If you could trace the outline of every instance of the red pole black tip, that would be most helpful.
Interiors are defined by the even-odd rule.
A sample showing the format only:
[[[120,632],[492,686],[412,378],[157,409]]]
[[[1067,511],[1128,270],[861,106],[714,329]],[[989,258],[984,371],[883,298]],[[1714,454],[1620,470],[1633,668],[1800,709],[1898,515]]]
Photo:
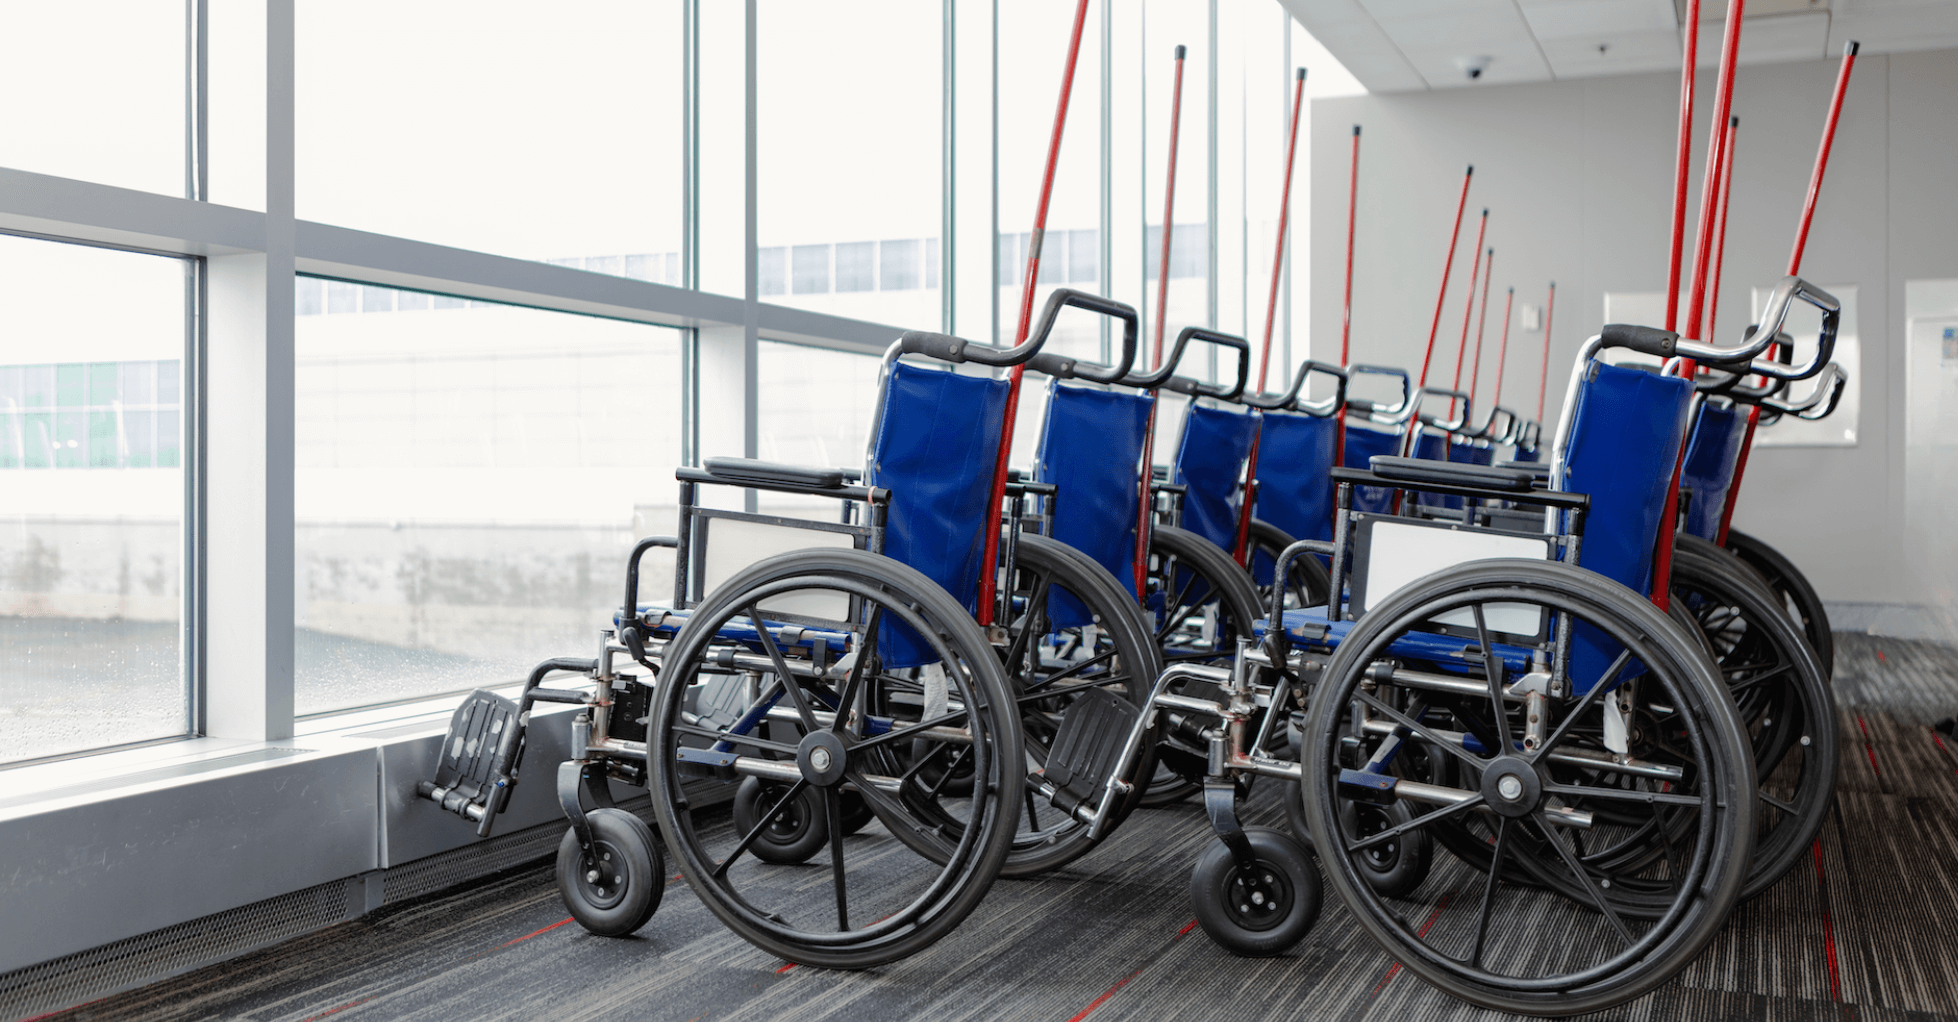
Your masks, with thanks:
[[[1302,81],[1307,77],[1307,70],[1304,66],[1297,69],[1297,78]]]
[[[1356,124],[1353,128],[1353,135],[1358,137],[1361,133],[1361,126]]]
[[[1465,176],[1472,176],[1473,170],[1473,165],[1468,165]]]
[[[1860,47],[1860,43],[1855,40],[1851,40],[1846,43],[1844,53],[1847,56],[1853,56],[1859,53]]]
[[[1180,60],[1184,59],[1186,54],[1186,47],[1179,43],[1175,48],[1175,59]]]

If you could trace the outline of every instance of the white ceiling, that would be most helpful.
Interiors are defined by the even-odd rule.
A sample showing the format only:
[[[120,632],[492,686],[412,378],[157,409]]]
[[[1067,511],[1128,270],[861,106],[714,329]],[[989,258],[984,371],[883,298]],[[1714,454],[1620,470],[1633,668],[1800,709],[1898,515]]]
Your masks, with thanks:
[[[1680,27],[1686,0],[1280,0],[1286,8],[1372,92],[1398,92],[1677,70],[1681,57]],[[1739,58],[1743,64],[1819,59],[1837,55],[1846,41],[1859,40],[1863,54],[1958,47],[1958,0],[1748,0]],[[1727,0],[1701,0],[1700,65],[1717,65]],[[1478,79],[1468,78],[1467,65],[1487,62]]]

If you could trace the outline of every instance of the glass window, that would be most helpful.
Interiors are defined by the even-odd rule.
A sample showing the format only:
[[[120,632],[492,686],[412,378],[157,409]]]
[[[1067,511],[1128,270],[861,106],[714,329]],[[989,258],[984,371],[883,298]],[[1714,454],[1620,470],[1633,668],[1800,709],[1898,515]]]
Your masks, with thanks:
[[[880,360],[876,356],[763,340],[758,350],[759,394],[758,447],[760,459],[788,464],[863,469],[871,419],[875,408]],[[836,500],[759,491],[760,510],[764,513],[825,517],[839,512]]]
[[[677,284],[682,220],[682,0],[572,0],[543,7],[520,0],[438,0],[408,4],[380,0],[300,0],[297,9],[297,213],[305,219],[528,259],[559,261],[590,271]]]
[[[183,479],[180,467],[181,377],[185,335],[185,269],[182,260],[0,236],[0,763],[186,733],[189,719],[180,643]]]
[[[419,302],[424,296],[401,292],[369,311],[303,316],[297,319],[296,426],[296,711],[303,714],[519,681],[537,661],[553,656],[586,655],[615,610],[626,556],[637,537],[673,532],[679,447],[678,332],[662,328],[474,301]],[[648,592],[670,591],[670,559],[647,558]]]
[[[0,94],[11,97],[0,139],[0,165],[170,195],[186,195],[186,41],[189,24],[184,3],[121,0],[69,0],[59,3],[10,3],[0,13],[0,38],[7,39],[6,60],[0,60]]]
[[[793,286],[781,303],[911,329],[938,329],[942,320],[936,278],[926,281],[914,247],[923,239],[937,239],[941,229],[942,5],[911,0],[859,0],[840,18],[836,7],[793,0],[759,0],[757,11],[759,181],[757,229],[762,246],[793,246]],[[835,254],[833,287],[828,276],[831,246]],[[812,252],[805,277],[804,249]],[[813,252],[824,253],[819,271]]]

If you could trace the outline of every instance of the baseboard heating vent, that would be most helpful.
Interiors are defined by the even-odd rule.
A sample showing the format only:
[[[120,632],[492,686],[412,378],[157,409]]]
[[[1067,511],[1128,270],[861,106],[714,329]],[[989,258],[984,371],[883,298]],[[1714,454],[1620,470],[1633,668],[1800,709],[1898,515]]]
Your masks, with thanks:
[[[338,880],[157,930],[0,975],[0,1018],[13,1022],[55,1012],[237,956],[342,922],[360,914],[360,903],[350,896],[360,887],[357,881]]]
[[[18,1022],[63,1010],[239,956],[356,918],[383,905],[429,894],[553,854],[567,826],[562,819],[480,841],[372,874],[342,879],[146,933],[0,975],[0,1022]],[[623,806],[643,817],[650,817],[650,800],[640,797]]]

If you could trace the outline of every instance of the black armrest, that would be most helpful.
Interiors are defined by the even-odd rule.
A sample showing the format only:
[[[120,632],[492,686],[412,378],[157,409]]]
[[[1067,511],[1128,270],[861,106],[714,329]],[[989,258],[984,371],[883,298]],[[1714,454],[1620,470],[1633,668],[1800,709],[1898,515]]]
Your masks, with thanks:
[[[718,479],[734,483],[749,483],[819,489],[833,489],[844,485],[846,469],[791,465],[743,458],[716,457],[706,459],[703,466],[708,473]]]
[[[1370,459],[1370,466],[1373,473],[1383,478],[1399,482],[1440,484],[1512,492],[1529,492],[1534,477],[1533,473],[1509,468],[1380,455]]]

